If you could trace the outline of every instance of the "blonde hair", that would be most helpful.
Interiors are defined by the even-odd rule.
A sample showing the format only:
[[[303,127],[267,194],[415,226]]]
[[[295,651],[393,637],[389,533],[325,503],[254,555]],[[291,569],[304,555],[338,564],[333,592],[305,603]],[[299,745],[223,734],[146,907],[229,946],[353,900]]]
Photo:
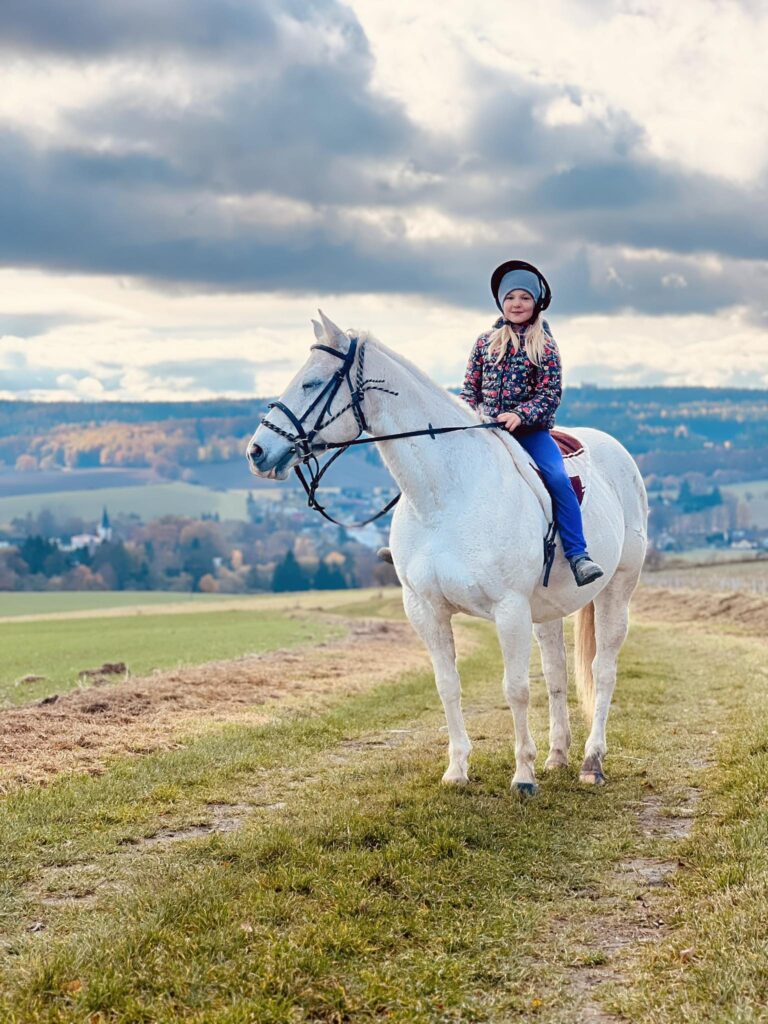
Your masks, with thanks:
[[[529,324],[525,329],[521,337],[524,342],[527,355],[531,362],[540,367],[547,343],[550,339],[544,328],[540,313],[533,323]],[[498,365],[503,359],[511,344],[513,353],[517,353],[517,340],[518,336],[509,325],[504,324],[491,334],[489,338],[488,355],[493,359],[494,365]]]

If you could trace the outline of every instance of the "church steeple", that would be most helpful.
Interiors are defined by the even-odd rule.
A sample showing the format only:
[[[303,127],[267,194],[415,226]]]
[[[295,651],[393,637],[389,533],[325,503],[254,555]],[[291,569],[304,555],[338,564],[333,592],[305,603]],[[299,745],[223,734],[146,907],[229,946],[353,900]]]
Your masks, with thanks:
[[[102,542],[110,542],[112,535],[112,529],[106,506],[104,506],[100,523],[97,529],[97,534]]]

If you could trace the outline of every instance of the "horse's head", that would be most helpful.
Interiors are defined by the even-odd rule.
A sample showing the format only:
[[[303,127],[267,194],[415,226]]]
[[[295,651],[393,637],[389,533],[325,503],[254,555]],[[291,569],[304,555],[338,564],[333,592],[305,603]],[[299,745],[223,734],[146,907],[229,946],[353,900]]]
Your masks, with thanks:
[[[356,438],[366,426],[361,406],[362,395],[356,376],[359,350],[357,340],[348,336],[320,311],[321,323],[313,321],[317,343],[311,347],[309,358],[293,378],[277,402],[273,403],[248,444],[247,456],[251,472],[257,475],[277,479],[285,479],[291,469],[324,443],[337,444]]]

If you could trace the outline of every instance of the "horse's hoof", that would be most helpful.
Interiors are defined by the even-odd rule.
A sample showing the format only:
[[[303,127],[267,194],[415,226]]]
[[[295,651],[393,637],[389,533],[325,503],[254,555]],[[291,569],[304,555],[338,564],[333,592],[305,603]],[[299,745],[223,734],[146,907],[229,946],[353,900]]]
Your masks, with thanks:
[[[536,795],[538,791],[538,785],[535,783],[526,783],[518,782],[513,784],[513,790],[518,792],[517,793],[522,797],[527,799]]]
[[[568,761],[566,757],[560,756],[555,756],[553,757],[548,757],[544,767],[546,771],[551,772],[562,769],[567,769],[568,765]]]
[[[468,785],[469,781],[468,775],[450,771],[450,769],[446,771],[441,780],[443,785],[448,786],[460,787]]]
[[[590,785],[601,786],[606,784],[606,776],[600,771],[581,771],[579,777],[579,781],[584,784]]]

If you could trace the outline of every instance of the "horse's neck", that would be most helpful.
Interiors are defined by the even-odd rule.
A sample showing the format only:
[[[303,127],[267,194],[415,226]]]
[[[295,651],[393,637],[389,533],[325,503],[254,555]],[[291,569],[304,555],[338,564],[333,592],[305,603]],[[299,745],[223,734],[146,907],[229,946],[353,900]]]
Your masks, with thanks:
[[[418,512],[427,516],[457,501],[465,502],[470,489],[476,489],[484,464],[490,469],[493,459],[493,447],[496,443],[489,431],[480,429],[439,435],[434,439],[428,436],[377,442],[384,461],[401,490]],[[376,435],[427,429],[429,424],[438,427],[476,424],[479,420],[470,410],[457,402],[445,391],[417,370],[402,362],[379,343],[367,348],[365,360],[365,378],[383,381],[380,386],[388,391],[371,390],[366,393],[366,412],[370,433]],[[519,486],[520,480],[509,483]]]

